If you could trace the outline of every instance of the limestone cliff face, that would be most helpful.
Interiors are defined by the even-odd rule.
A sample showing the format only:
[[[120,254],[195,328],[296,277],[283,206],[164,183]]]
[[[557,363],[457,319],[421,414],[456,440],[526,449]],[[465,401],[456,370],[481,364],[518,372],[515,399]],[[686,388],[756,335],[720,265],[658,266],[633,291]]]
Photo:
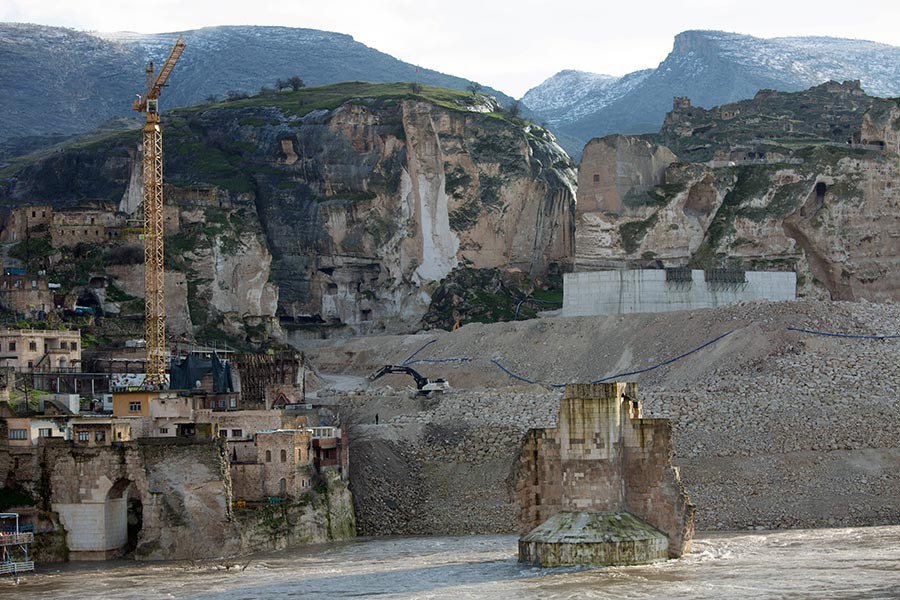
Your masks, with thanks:
[[[322,475],[322,484],[318,491],[311,491],[301,499],[262,508],[236,509],[235,517],[240,533],[241,546],[240,551],[245,554],[270,550],[279,550],[303,545],[350,539],[357,535],[352,496],[345,481],[337,473],[325,471]]]
[[[895,184],[900,173],[900,156],[897,151],[896,114],[885,114],[876,119],[867,116],[873,140],[884,140],[884,150],[820,145],[803,151],[789,161],[747,161],[740,165],[734,162],[718,165],[674,163],[665,170],[665,183],[648,191],[639,202],[627,203],[620,216],[599,210],[579,215],[579,227],[584,221],[592,227],[577,238],[576,268],[591,268],[599,263],[609,265],[661,263],[667,266],[690,264],[702,267],[729,265],[750,269],[797,270],[799,295],[840,299],[897,300],[900,296],[900,258],[895,250],[900,246],[900,191]]]
[[[189,308],[190,320],[175,320],[180,332],[207,337],[217,331],[254,340],[267,336],[319,337],[357,332],[404,331],[416,326],[428,308],[433,290],[455,267],[497,268],[537,279],[571,266],[574,249],[574,172],[571,161],[548,131],[504,114],[491,99],[432,87],[417,95],[387,85],[347,84],[214,106],[167,116],[164,137],[167,216],[167,269],[184,274],[184,292],[177,297]],[[97,195],[133,212],[141,195],[133,138],[124,137],[98,145],[97,151],[117,157],[103,162],[86,149],[72,150],[77,160],[60,155],[29,166],[4,189],[5,198],[16,203],[44,198],[71,205]],[[75,161],[85,167],[78,180],[103,179],[107,185],[69,191],[61,185],[50,188],[37,182],[44,176],[66,174]],[[132,296],[139,296],[137,266],[116,280]]]
[[[518,270],[539,278],[553,266],[566,266],[574,249],[572,233],[573,175],[567,159],[547,132],[535,127],[520,128],[503,119],[450,109],[420,100],[402,101],[349,103],[329,112],[311,113],[285,133],[283,129],[268,158],[284,173],[280,184],[259,189],[260,214],[275,258],[273,274],[280,287],[279,308],[286,326],[301,334],[316,322],[366,332],[403,330],[420,319],[429,306],[432,286],[460,265]]]
[[[585,146],[579,171],[576,216],[576,244],[578,264],[580,269],[601,268],[607,264],[610,257],[606,251],[613,243],[608,222],[599,215],[612,216],[642,214],[648,192],[664,184],[666,167],[676,161],[676,156],[667,148],[637,138],[620,135],[612,135],[602,138],[595,138]]]

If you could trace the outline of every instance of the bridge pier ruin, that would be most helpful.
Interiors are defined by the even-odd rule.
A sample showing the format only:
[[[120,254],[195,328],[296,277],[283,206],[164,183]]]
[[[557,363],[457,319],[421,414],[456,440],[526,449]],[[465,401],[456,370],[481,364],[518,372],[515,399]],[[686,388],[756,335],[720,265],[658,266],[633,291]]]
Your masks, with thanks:
[[[671,423],[667,420],[642,418],[636,383],[603,383],[599,384],[568,384],[561,404],[557,427],[529,430],[519,459],[516,489],[519,508],[518,523],[522,536],[519,542],[519,560],[541,566],[638,564],[679,557],[690,550],[694,510],[672,463]]]

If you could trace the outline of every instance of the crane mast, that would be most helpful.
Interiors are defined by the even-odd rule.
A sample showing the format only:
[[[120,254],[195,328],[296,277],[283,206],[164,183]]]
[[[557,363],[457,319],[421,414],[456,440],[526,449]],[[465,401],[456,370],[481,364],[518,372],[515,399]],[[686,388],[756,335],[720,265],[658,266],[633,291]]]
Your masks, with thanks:
[[[143,230],[145,290],[145,341],[147,353],[145,387],[152,389],[160,389],[165,385],[166,349],[165,336],[164,249],[163,200],[163,159],[162,138],[158,108],[158,98],[162,88],[186,46],[183,38],[179,37],[159,73],[154,78],[154,64],[150,62],[147,68],[147,91],[133,102],[132,108],[145,115],[146,121],[142,131],[143,208],[144,214]]]

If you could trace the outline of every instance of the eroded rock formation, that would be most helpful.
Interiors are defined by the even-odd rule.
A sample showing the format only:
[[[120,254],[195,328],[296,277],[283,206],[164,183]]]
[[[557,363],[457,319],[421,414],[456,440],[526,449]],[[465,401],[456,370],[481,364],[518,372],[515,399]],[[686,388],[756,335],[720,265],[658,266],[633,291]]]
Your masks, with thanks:
[[[570,267],[574,250],[574,172],[569,159],[546,130],[503,114],[492,99],[434,88],[422,96],[370,84],[348,84],[318,91],[284,94],[168,115],[165,130],[166,203],[175,208],[167,212],[167,270],[184,273],[184,293],[178,293],[171,313],[190,313],[190,319],[173,320],[174,333],[207,337],[216,331],[253,340],[286,332],[304,338],[356,332],[403,331],[415,326],[427,310],[438,282],[459,266],[521,272],[534,280]],[[140,195],[133,135],[122,135],[85,148],[73,149],[26,166],[4,189],[7,202],[24,203],[44,198],[58,205],[72,205],[97,196],[118,202],[122,210],[136,211]],[[115,267],[115,283],[139,298],[139,264]],[[65,185],[66,176],[78,182]]]
[[[693,266],[699,268],[729,266],[751,270],[797,270],[798,294],[815,298],[889,300],[900,299],[900,232],[900,192],[896,183],[900,170],[900,105],[892,101],[868,98],[858,89],[858,82],[825,85],[800,94],[760,93],[755,100],[705,111],[682,107],[672,112],[663,133],[678,145],[679,156],[704,156],[705,162],[674,162],[666,167],[661,185],[632,184],[617,193],[629,199],[617,211],[610,206],[582,203],[583,190],[579,188],[576,236],[576,270],[623,266]],[[622,142],[614,139],[593,146],[579,170],[580,181],[618,161]],[[836,125],[827,135],[840,137],[843,142],[816,139],[819,120],[828,117],[831,105]],[[772,122],[759,121],[760,106],[772,109]],[[784,115],[796,109],[793,121]]]

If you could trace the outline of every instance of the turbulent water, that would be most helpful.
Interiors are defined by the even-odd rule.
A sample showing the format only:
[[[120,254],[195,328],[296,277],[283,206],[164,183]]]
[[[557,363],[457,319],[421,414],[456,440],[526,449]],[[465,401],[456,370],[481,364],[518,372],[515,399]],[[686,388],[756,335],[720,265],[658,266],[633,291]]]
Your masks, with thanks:
[[[114,600],[167,598],[252,600],[274,598],[365,598],[398,599],[441,598],[490,600],[494,599],[657,598],[725,599],[900,598],[900,526],[889,527],[704,535],[694,539],[694,551],[684,559],[648,566],[612,568],[540,569],[523,566],[516,562],[516,538],[511,536],[484,536],[361,540],[257,556],[232,564],[146,563],[84,563],[42,568],[37,574],[22,578],[17,586],[10,580],[0,581],[0,596],[34,600],[50,598]]]

